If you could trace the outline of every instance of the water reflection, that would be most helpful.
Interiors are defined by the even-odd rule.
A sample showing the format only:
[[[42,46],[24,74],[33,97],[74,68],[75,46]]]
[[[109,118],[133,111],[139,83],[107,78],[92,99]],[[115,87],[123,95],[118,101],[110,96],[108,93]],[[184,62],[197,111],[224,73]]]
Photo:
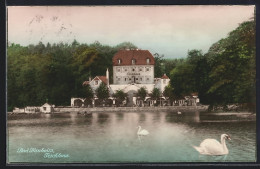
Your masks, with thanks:
[[[120,112],[118,112],[116,113],[117,119],[117,121],[122,121],[124,118],[124,113]]]
[[[76,116],[71,116],[71,120],[72,120],[74,125],[91,125],[93,120],[93,116],[87,116],[79,114],[74,115]]]
[[[61,114],[49,114],[21,115],[13,115],[8,118],[9,147],[8,152],[10,161],[15,162],[78,162],[82,163],[99,162],[183,162],[193,162],[254,161],[256,152],[256,121],[244,121],[230,122],[230,118],[234,118],[233,116],[217,117],[215,118],[217,122],[208,122],[214,120],[213,115],[206,116],[198,112],[190,113],[184,112],[180,115],[175,112],[168,113],[164,112],[130,112],[124,113],[120,112],[114,113],[107,113],[93,113],[93,116],[78,115],[77,113]],[[191,145],[199,145],[201,141],[207,138],[220,139],[220,135],[224,133],[229,134],[233,139],[227,143],[230,153],[225,157],[220,157],[200,155]],[[55,149],[55,152],[62,152],[71,154],[69,159],[43,159],[41,154],[37,156],[33,154],[19,154],[16,152],[18,147],[32,147],[40,148],[43,147]],[[138,137],[137,132],[137,125],[149,131],[150,135],[143,137]]]
[[[155,112],[153,115],[152,121],[155,122],[160,122],[162,118],[161,119],[162,115],[162,114],[158,112]]]
[[[104,124],[108,123],[109,121],[109,113],[98,113],[97,117],[97,121],[98,123],[103,125]]]
[[[165,117],[165,121],[171,123],[199,123],[200,121],[200,113],[198,112],[183,112],[180,114],[169,112],[168,112]]]
[[[139,122],[144,122],[146,118],[146,114],[144,113],[139,113]]]

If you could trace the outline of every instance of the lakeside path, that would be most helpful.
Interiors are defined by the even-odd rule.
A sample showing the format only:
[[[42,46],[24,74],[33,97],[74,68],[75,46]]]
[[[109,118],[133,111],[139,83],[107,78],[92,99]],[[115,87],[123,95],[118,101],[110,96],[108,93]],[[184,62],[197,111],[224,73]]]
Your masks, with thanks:
[[[183,111],[187,112],[206,111],[208,110],[208,106],[204,105],[206,106],[174,106],[156,107],[103,107],[85,108],[66,107],[60,108],[54,108],[55,112],[59,113],[60,112],[85,112],[83,111],[92,112],[134,112],[155,112],[153,111],[168,112]]]

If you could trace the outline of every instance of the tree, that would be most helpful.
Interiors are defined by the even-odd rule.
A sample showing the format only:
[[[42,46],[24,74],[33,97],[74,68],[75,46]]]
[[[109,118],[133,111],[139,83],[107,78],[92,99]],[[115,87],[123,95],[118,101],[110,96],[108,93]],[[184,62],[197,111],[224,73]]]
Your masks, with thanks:
[[[174,98],[173,91],[174,90],[171,86],[170,84],[166,86],[165,87],[165,88],[162,94],[163,94],[163,95],[168,101],[169,99],[171,104]]]
[[[161,93],[159,89],[158,88],[154,88],[151,93],[150,96],[152,100],[157,100],[161,97]]]
[[[84,86],[85,88],[86,94],[85,98],[89,100],[92,100],[94,98],[94,94],[92,89],[90,85],[88,84]]]
[[[107,86],[102,82],[98,88],[96,90],[96,94],[99,100],[100,99],[102,101],[106,101],[107,98],[108,100],[109,94],[109,90]]]
[[[115,47],[117,49],[115,50],[128,49],[135,49],[139,48],[132,43],[130,42],[124,42],[119,44]]]
[[[116,91],[113,95],[113,97],[115,97],[118,104],[122,104],[123,101],[126,100],[126,99],[128,95],[129,94],[125,93],[121,90],[116,90]]]
[[[195,80],[193,74],[194,70],[194,66],[188,63],[184,63],[179,65],[171,71],[170,76],[171,82],[170,80],[171,86],[175,87],[174,88],[173,93],[177,98],[179,98],[185,95],[188,95],[196,90],[195,87]]]
[[[144,101],[146,96],[147,96],[147,92],[148,93],[146,89],[144,87],[140,87],[142,88],[138,89],[137,93],[137,97],[140,97],[138,98]]]
[[[230,32],[228,37],[219,41],[212,46],[207,54],[210,60],[211,69],[209,73],[209,77],[211,81],[211,85],[208,90],[208,94],[212,95],[216,99],[212,100],[212,104],[220,104],[224,105],[232,103],[244,103],[255,104],[256,97],[255,92],[255,84],[256,80],[255,77],[256,73],[255,60],[255,21],[247,21],[240,24],[234,31]]]
[[[161,55],[161,56],[157,53],[154,54],[155,64],[155,68],[154,66],[155,73],[155,77],[161,77],[164,73],[165,72],[164,67],[163,59],[161,59],[165,56],[163,55]]]
[[[154,88],[151,93],[150,95],[151,99],[151,100],[156,101],[160,99],[161,95],[161,93],[159,89],[158,88]]]

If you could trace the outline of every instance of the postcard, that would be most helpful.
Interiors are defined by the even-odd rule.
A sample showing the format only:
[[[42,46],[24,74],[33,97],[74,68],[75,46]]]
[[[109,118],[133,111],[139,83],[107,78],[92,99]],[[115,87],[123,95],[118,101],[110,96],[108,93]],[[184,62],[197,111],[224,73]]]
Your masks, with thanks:
[[[7,146],[7,164],[123,164],[127,163],[136,164],[159,163],[159,164],[196,163],[256,162],[257,145],[256,136],[256,38],[255,5],[158,5],[112,6],[7,6]]]

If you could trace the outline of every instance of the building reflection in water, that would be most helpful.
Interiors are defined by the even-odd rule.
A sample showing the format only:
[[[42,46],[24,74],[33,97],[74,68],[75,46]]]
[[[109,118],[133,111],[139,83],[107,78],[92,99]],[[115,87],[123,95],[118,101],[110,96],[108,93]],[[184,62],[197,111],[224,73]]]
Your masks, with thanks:
[[[153,114],[152,121],[157,123],[158,121],[158,123],[162,121],[161,120],[162,113],[156,112],[154,113]]]
[[[117,121],[122,121],[124,118],[124,113],[120,112],[118,112],[117,111],[116,116]]]
[[[99,124],[103,124],[101,125],[108,123],[110,119],[109,118],[109,113],[97,113],[97,123]]]
[[[181,114],[179,114],[176,112],[168,112],[165,117],[165,121],[171,123],[176,123],[180,122],[189,123],[199,123],[200,121],[200,113],[198,112],[181,112]]]
[[[146,120],[146,116],[145,113],[140,113],[139,116],[139,122],[144,122]]]

